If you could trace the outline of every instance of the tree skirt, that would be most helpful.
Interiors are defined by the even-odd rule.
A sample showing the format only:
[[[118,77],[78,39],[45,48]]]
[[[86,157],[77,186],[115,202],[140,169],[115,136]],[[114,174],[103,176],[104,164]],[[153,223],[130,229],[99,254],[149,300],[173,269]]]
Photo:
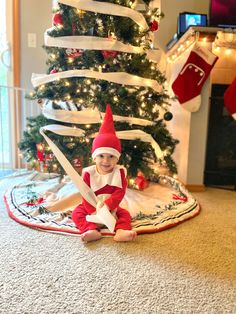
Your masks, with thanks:
[[[70,234],[79,236],[80,232],[75,226],[71,218],[71,211],[81,202],[81,196],[77,189],[67,176],[61,181],[57,175],[34,172],[28,172],[22,176],[22,181],[6,192],[4,196],[9,215],[14,220],[26,226],[46,231]],[[180,182],[170,177],[161,175],[158,179],[158,183],[151,183],[150,186],[143,191],[128,189],[120,207],[128,209],[132,217],[132,228],[139,234],[145,233],[158,232],[176,225],[196,216],[200,211],[200,205]],[[113,235],[105,226],[101,231],[104,236]]]

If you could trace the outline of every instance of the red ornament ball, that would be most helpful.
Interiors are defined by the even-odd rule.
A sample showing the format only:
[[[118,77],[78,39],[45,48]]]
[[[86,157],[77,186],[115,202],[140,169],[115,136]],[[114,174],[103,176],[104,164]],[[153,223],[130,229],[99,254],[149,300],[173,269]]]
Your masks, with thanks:
[[[110,58],[108,57],[115,58],[118,54],[118,52],[116,51],[110,51],[102,50],[101,52],[103,56],[105,59]]]
[[[60,12],[56,12],[53,16],[53,24],[56,25],[63,25],[63,21],[62,14]]]
[[[53,68],[50,72],[50,74],[53,74],[58,72],[58,70],[54,69]]]
[[[150,25],[150,31],[154,32],[158,30],[159,26],[158,22],[155,20],[151,22]]]

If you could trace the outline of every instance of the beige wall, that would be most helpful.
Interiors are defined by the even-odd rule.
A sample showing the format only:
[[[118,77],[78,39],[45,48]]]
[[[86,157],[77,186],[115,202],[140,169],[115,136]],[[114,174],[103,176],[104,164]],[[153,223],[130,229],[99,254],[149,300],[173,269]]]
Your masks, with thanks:
[[[21,42],[21,87],[26,88],[32,89],[31,78],[32,72],[41,73],[45,73],[46,69],[46,53],[42,47],[43,43],[43,39],[44,33],[46,29],[51,27],[52,5],[52,0],[20,0],[20,6]],[[28,33],[36,33],[37,44],[36,48],[32,48],[28,47]]]

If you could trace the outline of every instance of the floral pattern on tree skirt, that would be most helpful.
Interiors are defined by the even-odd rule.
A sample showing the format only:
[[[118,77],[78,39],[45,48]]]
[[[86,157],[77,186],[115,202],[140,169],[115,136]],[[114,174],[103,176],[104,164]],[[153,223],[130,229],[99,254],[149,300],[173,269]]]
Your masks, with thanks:
[[[34,171],[22,176],[22,182],[5,192],[5,201],[9,215],[12,218],[17,222],[26,226],[50,232],[62,233],[79,236],[80,232],[75,226],[71,218],[71,212],[81,200],[81,196],[78,190],[67,176],[61,181],[58,175],[52,174],[39,173]],[[187,220],[196,216],[200,211],[200,206],[196,199],[192,196],[180,182],[168,176],[162,175],[158,177],[158,183],[151,183],[148,188],[143,191],[128,189],[122,202],[121,206],[129,210],[132,217],[132,227],[138,234],[147,233],[158,232],[177,225]],[[113,235],[105,226],[101,231],[104,236]]]

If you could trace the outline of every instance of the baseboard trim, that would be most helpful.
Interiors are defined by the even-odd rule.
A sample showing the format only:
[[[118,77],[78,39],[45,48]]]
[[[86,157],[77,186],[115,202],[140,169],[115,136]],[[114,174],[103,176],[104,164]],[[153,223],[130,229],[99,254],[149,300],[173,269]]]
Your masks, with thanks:
[[[188,191],[189,190],[191,192],[204,192],[206,190],[205,185],[199,185],[187,184],[185,185]]]

